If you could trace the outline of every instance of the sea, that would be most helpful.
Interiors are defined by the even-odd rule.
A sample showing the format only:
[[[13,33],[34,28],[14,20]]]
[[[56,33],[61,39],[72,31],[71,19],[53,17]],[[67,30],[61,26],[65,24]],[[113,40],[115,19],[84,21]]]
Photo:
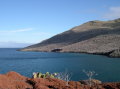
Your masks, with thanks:
[[[87,54],[79,53],[63,53],[45,52],[30,52],[16,51],[21,48],[0,48],[0,74],[4,74],[8,72],[13,71],[17,72],[27,77],[32,77],[33,72],[40,72],[44,73],[48,72],[53,73],[57,72],[58,73],[64,73],[66,72],[70,74],[71,80],[76,81],[89,79],[85,72],[92,71],[96,72],[95,73],[92,77],[92,78],[97,79],[103,82],[115,82],[120,81],[120,58],[110,58],[106,56],[98,55]]]

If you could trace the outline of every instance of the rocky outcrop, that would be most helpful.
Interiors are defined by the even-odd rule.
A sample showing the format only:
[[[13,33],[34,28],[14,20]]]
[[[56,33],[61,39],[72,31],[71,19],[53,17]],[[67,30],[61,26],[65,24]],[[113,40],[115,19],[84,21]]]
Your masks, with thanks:
[[[86,53],[97,54],[101,54],[106,55],[112,57],[120,57],[119,55],[120,53],[119,51],[117,51],[120,47],[120,19],[115,19],[117,20],[105,21],[91,21],[83,24],[79,26],[77,26],[67,31],[60,34],[54,36],[49,39],[45,40],[40,43],[34,45],[21,49],[21,51],[40,51],[53,52],[51,51],[58,52],[71,52]],[[61,49],[59,50],[54,50],[56,49]],[[111,53],[112,52],[114,53]]]
[[[120,57],[120,49],[117,49],[115,50],[108,55],[111,57]]]
[[[98,80],[92,80],[92,83],[94,83],[90,88],[89,84],[85,81],[87,80],[83,81],[85,80],[81,81],[69,81],[68,85],[66,85],[66,81],[61,80],[53,78],[28,78],[21,75],[15,72],[10,72],[6,74],[0,74],[0,89],[120,89],[120,84],[119,82],[113,83],[102,83]]]
[[[33,89],[31,85],[26,82],[28,78],[25,77],[20,75],[21,74],[19,74],[15,72],[10,72],[6,74],[0,74],[0,89]]]

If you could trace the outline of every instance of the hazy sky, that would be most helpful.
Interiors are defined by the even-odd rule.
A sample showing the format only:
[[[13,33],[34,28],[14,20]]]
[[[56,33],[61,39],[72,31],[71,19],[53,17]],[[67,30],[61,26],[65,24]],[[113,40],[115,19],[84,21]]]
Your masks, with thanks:
[[[8,42],[29,43],[35,43],[39,42],[56,34],[60,33],[69,29],[73,27],[81,24],[87,21],[94,20],[106,20],[115,19],[120,17],[120,0],[0,0],[0,42]]]

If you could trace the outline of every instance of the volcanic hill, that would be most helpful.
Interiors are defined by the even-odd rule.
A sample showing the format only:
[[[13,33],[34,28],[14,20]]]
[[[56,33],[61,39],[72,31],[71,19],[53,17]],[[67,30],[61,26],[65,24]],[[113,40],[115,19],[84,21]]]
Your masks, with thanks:
[[[90,21],[79,26],[77,26],[69,30],[62,33],[56,35],[48,39],[43,41],[40,43],[21,49],[21,51],[36,51],[53,52],[71,52],[82,53],[99,54],[106,55],[110,57],[120,57],[120,19],[114,19],[116,20],[104,21],[100,21],[96,20],[94,21]]]

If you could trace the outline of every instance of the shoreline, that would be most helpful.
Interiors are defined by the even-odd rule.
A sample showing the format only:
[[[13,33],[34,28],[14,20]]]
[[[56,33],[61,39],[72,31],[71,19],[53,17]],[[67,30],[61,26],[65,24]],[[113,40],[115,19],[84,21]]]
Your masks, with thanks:
[[[95,53],[83,52],[65,52],[61,51],[63,52],[59,51],[55,52],[49,51],[45,51],[33,50],[35,51],[31,50],[18,49],[17,51],[30,52],[46,52],[50,53],[48,52],[57,53],[77,53],[81,54],[79,53],[84,54],[97,55],[101,56],[105,56],[111,58],[120,58],[120,56],[112,56],[109,54],[113,52],[114,51],[103,53]]]

